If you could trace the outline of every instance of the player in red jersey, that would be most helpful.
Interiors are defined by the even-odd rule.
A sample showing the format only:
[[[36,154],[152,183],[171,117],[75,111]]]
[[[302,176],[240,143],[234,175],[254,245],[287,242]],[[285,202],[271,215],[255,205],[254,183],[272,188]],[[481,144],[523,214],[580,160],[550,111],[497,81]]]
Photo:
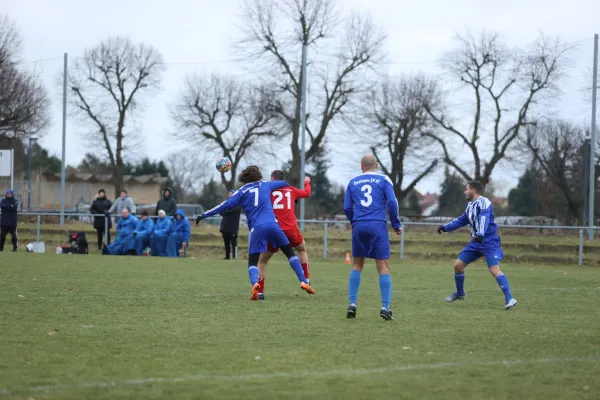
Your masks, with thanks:
[[[305,277],[309,282],[309,270],[308,257],[304,239],[298,227],[296,218],[294,205],[297,199],[306,198],[310,197],[311,193],[310,178],[305,176],[304,185],[304,190],[289,186],[276,190],[271,193],[271,198],[274,214],[279,224],[289,241],[291,245],[297,252]],[[258,298],[264,300],[264,288],[266,265],[271,258],[279,249],[271,247],[269,244],[267,252],[261,253],[258,264],[259,274],[259,282],[260,288]],[[284,180],[285,176],[284,172],[280,170],[274,170],[271,175],[271,180]]]

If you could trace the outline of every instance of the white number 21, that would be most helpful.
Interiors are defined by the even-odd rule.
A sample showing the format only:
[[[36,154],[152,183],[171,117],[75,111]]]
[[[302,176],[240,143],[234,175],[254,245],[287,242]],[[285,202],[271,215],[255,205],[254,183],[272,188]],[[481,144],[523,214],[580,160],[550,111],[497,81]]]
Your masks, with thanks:
[[[284,204],[281,203],[282,199],[283,199],[284,195],[281,191],[275,191],[271,193],[275,196],[275,200],[273,203],[273,209],[285,209]],[[285,195],[287,202],[287,210],[291,209],[291,194],[288,190],[285,194]]]
[[[366,198],[360,201],[361,205],[365,207],[369,207],[372,203],[372,199],[373,200],[371,195],[372,191],[372,187],[370,185],[366,184],[361,187],[361,191],[364,192],[364,197]]]

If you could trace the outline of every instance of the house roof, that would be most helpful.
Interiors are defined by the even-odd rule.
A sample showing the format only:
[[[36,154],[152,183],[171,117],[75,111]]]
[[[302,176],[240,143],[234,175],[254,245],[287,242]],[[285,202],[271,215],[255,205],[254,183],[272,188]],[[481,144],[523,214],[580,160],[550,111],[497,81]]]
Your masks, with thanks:
[[[84,173],[70,172],[66,172],[65,180],[71,182],[82,182],[97,183],[113,181],[113,175],[107,174],[98,174]],[[124,175],[123,178],[123,183],[157,184],[163,184],[169,179],[158,174],[154,174],[152,175],[144,175],[140,176]],[[53,173],[43,173],[44,177],[49,180],[55,181],[61,179],[61,175]]]

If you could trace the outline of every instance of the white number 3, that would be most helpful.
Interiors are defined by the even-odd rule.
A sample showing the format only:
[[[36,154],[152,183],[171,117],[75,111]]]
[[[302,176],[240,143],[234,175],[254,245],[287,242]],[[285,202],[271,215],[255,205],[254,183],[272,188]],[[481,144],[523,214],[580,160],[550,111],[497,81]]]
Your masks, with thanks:
[[[372,200],[373,200],[371,195],[372,191],[372,187],[369,185],[365,185],[361,187],[361,191],[365,193],[364,194],[365,200],[361,200],[360,202],[362,206],[367,207],[368,207],[372,204]]]

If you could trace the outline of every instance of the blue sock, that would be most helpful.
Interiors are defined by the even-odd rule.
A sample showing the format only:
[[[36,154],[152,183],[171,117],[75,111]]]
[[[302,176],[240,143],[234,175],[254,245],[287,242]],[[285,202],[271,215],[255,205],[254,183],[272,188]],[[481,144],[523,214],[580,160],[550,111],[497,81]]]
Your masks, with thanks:
[[[392,289],[391,278],[389,274],[383,274],[379,276],[379,284],[381,293],[382,303],[382,307],[388,310],[390,305],[392,293]]]
[[[288,259],[290,265],[293,270],[296,274],[300,282],[308,283],[304,275],[303,269],[298,257],[296,256],[292,256],[292,257]]]
[[[249,266],[248,269],[248,273],[251,285],[254,286],[257,282],[258,284],[258,268],[255,266]]]
[[[356,304],[358,292],[359,291],[361,276],[361,272],[353,269],[350,273],[349,281],[348,286],[348,296],[350,304]]]
[[[508,302],[511,298],[512,300],[512,295],[509,282],[505,275],[502,273],[496,277],[497,282],[503,292],[505,296],[506,302]]]
[[[457,293],[460,295],[465,295],[464,288],[465,275],[463,271],[463,273],[456,273],[454,274],[456,286]]]

